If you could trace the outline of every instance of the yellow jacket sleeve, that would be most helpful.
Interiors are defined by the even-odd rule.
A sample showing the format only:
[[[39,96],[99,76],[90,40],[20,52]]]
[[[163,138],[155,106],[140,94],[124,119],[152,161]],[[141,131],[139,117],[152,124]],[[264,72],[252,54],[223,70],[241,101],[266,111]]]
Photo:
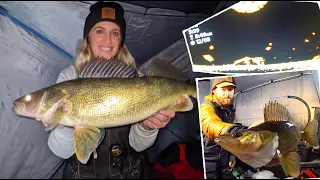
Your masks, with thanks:
[[[235,124],[223,122],[221,118],[216,114],[214,107],[208,104],[201,104],[200,107],[200,118],[202,129],[203,134],[208,138],[211,139],[215,138],[217,136],[224,134],[233,126],[235,126]]]

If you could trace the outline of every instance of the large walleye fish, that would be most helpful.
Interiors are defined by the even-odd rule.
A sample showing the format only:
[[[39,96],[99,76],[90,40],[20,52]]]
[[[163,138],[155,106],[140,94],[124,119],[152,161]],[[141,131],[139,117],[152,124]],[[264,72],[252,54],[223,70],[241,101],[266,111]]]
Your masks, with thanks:
[[[298,146],[302,139],[306,141],[315,148],[319,148],[319,141],[317,135],[317,121],[316,119],[309,122],[303,131],[302,131],[292,123],[292,119],[287,109],[282,105],[277,102],[270,102],[264,107],[264,122],[254,127],[237,132],[225,134],[215,138],[215,142],[221,146],[224,149],[230,152],[236,156],[242,161],[254,167],[255,161],[257,157],[253,157],[253,159],[248,158],[258,151],[263,153],[257,158],[264,159],[271,159],[263,156],[265,151],[262,149],[270,150],[270,148],[265,148],[272,145],[271,141],[279,142],[275,148],[276,152],[272,158],[278,159],[286,175],[289,175],[295,178],[297,178],[300,172],[300,157],[296,151]],[[267,164],[269,162],[264,162],[260,167]]]
[[[185,112],[193,109],[193,104],[189,96],[197,98],[197,93],[196,86],[193,84],[165,77],[155,76],[148,75],[139,77],[136,69],[116,60],[103,60],[99,59],[85,64],[81,72],[78,73],[79,78],[62,82],[36,91],[19,98],[14,101],[14,112],[19,115],[40,119],[49,125],[44,129],[48,131],[53,129],[59,124],[70,127],[74,127],[75,136],[74,143],[76,156],[81,163],[86,164],[91,154],[97,147],[101,137],[100,128],[108,128],[121,126],[136,123],[151,116],[160,110],[164,109],[176,112]]]

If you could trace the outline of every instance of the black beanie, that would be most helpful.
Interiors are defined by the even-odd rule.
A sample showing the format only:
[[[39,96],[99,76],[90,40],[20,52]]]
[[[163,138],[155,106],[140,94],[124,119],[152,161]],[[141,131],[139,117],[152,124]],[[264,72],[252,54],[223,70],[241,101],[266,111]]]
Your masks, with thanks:
[[[121,43],[123,44],[125,40],[126,24],[124,17],[124,10],[120,4],[113,2],[103,2],[99,1],[91,6],[90,8],[90,12],[86,19],[84,27],[83,36],[85,39],[89,32],[96,23],[103,21],[108,21],[116,23],[120,28],[122,40]]]

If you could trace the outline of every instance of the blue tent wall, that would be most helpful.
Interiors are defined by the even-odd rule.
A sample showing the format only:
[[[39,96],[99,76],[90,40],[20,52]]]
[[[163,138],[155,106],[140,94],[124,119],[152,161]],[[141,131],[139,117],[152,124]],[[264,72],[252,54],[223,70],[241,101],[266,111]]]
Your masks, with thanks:
[[[54,155],[47,146],[48,132],[44,131],[44,127],[40,122],[27,118],[16,116],[12,110],[12,104],[13,100],[28,93],[50,85],[54,84],[60,71],[67,66],[73,64],[72,59],[40,38],[29,32],[13,22],[6,16],[0,15],[0,52],[1,56],[0,61],[0,105],[0,140],[1,144],[0,149],[0,178],[12,178],[14,179],[27,178],[33,179],[38,178],[50,178],[62,163],[62,159]]]

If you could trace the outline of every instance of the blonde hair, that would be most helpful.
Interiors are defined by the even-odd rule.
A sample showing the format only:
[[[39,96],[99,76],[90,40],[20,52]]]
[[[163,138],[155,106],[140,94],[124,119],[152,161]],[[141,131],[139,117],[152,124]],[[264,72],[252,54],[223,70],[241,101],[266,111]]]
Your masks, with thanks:
[[[81,44],[75,60],[75,67],[77,72],[79,72],[81,69],[83,64],[86,62],[90,61],[93,57],[90,47],[88,37],[84,39]],[[126,64],[131,66],[136,67],[136,65],[135,61],[133,57],[126,46],[123,44],[122,46],[121,44],[114,58],[115,59],[125,62]]]

